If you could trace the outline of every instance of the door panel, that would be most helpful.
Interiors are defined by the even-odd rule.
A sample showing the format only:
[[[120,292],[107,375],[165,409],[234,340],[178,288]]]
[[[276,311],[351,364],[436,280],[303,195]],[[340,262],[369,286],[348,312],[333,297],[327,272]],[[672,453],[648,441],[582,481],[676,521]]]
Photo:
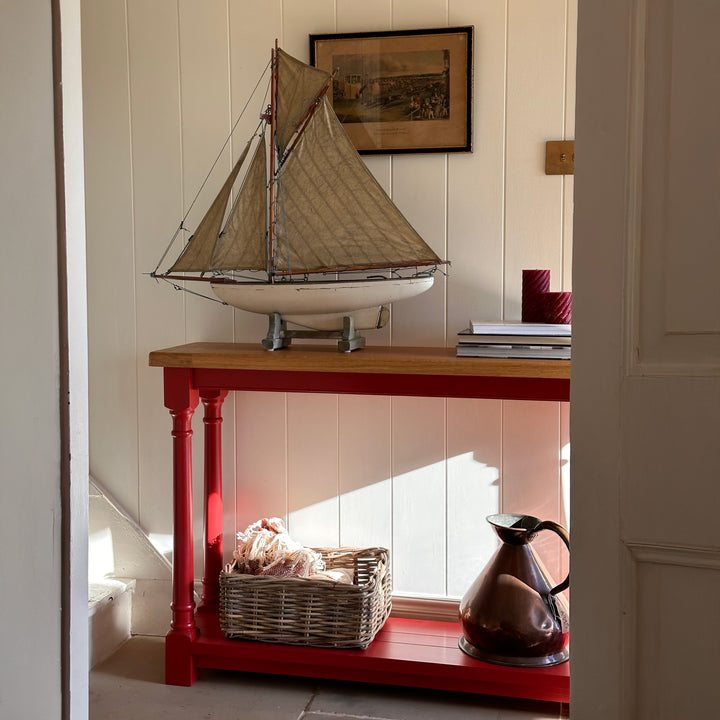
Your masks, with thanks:
[[[720,22],[720,4],[703,0],[649,2],[632,0],[601,4],[580,0],[578,29],[576,206],[574,236],[573,372],[571,402],[573,553],[571,559],[573,585],[571,673],[573,714],[582,719],[715,717],[720,696],[712,673],[720,646],[720,621],[717,608],[720,543],[715,512],[719,502],[720,348],[716,270],[720,256],[717,240],[720,218],[717,200],[720,152],[716,129],[720,118],[720,78],[708,70],[720,60],[714,30]]]

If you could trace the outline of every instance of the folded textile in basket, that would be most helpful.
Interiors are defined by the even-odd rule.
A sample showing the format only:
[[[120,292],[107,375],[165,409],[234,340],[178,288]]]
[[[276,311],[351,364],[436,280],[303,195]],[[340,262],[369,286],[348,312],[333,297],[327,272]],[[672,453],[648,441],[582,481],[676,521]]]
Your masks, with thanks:
[[[350,568],[338,568],[334,569],[331,569],[320,571],[309,576],[310,579],[325,580],[350,584],[353,584],[353,570]]]
[[[320,553],[306,547],[292,539],[280,518],[274,517],[259,520],[247,527],[245,531],[237,534],[238,544],[233,554],[236,572],[254,575],[272,575],[282,577],[300,577],[331,580],[337,582],[352,582],[352,574],[342,570],[327,570],[325,562]]]

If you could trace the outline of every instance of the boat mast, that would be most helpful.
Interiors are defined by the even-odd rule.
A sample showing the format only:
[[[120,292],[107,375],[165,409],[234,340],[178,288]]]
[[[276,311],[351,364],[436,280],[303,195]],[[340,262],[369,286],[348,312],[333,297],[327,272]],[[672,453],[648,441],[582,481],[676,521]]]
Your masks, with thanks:
[[[271,283],[275,283],[274,237],[275,233],[276,197],[276,151],[277,114],[278,62],[278,43],[277,38],[271,58],[271,65],[272,69],[271,78],[270,119],[270,171],[269,194],[268,241],[268,278]]]

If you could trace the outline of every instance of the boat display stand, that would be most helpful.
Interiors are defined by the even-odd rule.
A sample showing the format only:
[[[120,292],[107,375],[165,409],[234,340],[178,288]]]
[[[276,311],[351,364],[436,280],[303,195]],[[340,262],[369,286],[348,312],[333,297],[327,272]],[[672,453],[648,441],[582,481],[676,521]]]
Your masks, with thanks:
[[[334,331],[312,330],[287,330],[287,323],[278,313],[271,313],[269,317],[269,326],[267,335],[262,341],[262,346],[267,350],[271,351],[289,347],[294,338],[311,339],[338,339],[337,349],[341,352],[349,352],[365,347],[365,338],[355,329],[353,317],[349,316],[343,317],[343,329]]]
[[[192,686],[202,668],[209,668],[396,685],[569,703],[570,674],[568,661],[554,666],[530,668],[495,665],[469,656],[457,646],[462,633],[459,623],[391,617],[367,649],[330,649],[226,639],[219,626],[219,577],[223,564],[223,531],[221,426],[223,402],[229,391],[313,392],[558,401],[569,401],[570,362],[561,360],[458,358],[454,348],[367,347],[360,352],[339,353],[330,345],[295,345],[280,353],[266,352],[259,344],[196,343],[150,352],[149,365],[164,368],[164,403],[172,417],[173,541],[172,620],[166,639],[165,677],[168,684]],[[204,409],[203,590],[198,608],[194,600],[192,433],[192,415],[201,401]]]

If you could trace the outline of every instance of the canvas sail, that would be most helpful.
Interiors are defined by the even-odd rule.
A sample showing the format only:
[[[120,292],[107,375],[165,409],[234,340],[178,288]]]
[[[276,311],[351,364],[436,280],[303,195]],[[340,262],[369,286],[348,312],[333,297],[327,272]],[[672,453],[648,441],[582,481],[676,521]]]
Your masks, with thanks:
[[[209,269],[220,229],[222,225],[227,205],[233,185],[250,148],[251,143],[249,140],[220,191],[203,218],[182,253],[168,272],[180,272],[205,271]]]
[[[282,154],[288,143],[308,109],[330,78],[330,74],[325,71],[306,65],[278,48],[278,87],[277,110],[277,142]]]
[[[278,49],[278,141],[282,163],[277,179],[277,200],[274,231],[274,267],[268,268],[267,225],[267,180],[265,138],[261,138],[224,228],[220,231],[234,182],[250,148],[248,143],[217,196],[170,272],[197,272],[243,270],[269,271],[283,274],[434,265],[442,262],[397,209],[365,165],[326,99],[316,100],[329,78],[329,73],[309,67]],[[297,142],[285,157],[283,151],[294,134],[298,124],[317,101],[318,106]]]
[[[281,169],[279,197],[280,208],[276,230],[275,267],[281,272],[341,271],[351,269],[401,267],[442,263],[440,259],[418,234],[388,197],[361,159],[327,100],[323,99],[301,138]]]
[[[237,269],[266,270],[268,265],[266,236],[267,216],[266,187],[267,183],[265,138],[261,138],[235,204],[231,211],[227,222],[217,241],[209,270],[232,270]]]

